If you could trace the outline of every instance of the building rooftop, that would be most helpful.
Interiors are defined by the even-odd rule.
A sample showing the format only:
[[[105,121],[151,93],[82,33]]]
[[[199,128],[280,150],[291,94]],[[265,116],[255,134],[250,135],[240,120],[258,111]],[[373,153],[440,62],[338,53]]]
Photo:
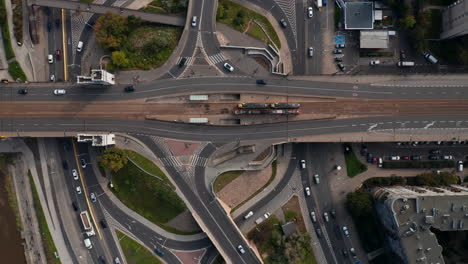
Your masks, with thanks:
[[[344,21],[345,25],[345,29],[350,30],[373,29],[374,19],[374,13],[373,2],[345,2],[345,16]]]
[[[434,233],[431,232],[430,227],[436,228],[441,231],[460,231],[468,229],[464,222],[468,221],[468,188],[462,186],[454,185],[454,186],[441,188],[429,187],[401,187],[380,188],[374,194],[377,199],[381,198],[385,199],[385,203],[391,208],[402,248],[404,249],[407,260],[409,264],[426,263],[445,263],[442,254],[442,247],[440,246]]]
[[[388,31],[382,30],[373,30],[371,31],[360,31],[360,48],[363,49],[385,49],[389,47],[389,36]]]
[[[287,237],[296,232],[296,228],[294,222],[288,222],[286,223],[281,226],[283,231],[284,235]]]

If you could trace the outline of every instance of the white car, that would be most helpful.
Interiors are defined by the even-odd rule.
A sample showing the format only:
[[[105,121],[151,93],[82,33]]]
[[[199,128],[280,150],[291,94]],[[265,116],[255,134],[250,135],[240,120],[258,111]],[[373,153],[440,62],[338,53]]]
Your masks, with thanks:
[[[244,219],[247,219],[251,217],[252,215],[253,217],[253,211],[251,211],[247,213],[244,217]]]
[[[308,7],[308,17],[311,18],[313,17],[313,8],[312,7]]]
[[[50,76],[50,80],[51,82],[55,82],[55,75],[54,74]]]
[[[53,55],[51,54],[49,54],[47,58],[48,58],[48,63],[51,64],[54,62]]]
[[[310,189],[311,188],[307,187],[306,186],[305,191],[306,196],[310,196],[311,195],[310,190]]]
[[[349,232],[346,226],[343,226],[342,229],[344,233],[345,236],[348,237],[349,237]]]
[[[372,62],[371,60],[369,64],[372,66],[381,64],[380,63],[380,61],[378,60],[373,60]]]
[[[312,221],[312,222],[316,223],[317,219],[316,220],[316,215],[314,211],[313,210],[310,214]]]
[[[225,64],[223,65],[225,69],[229,71],[229,72],[233,72],[234,71],[234,67],[227,63],[223,63]]]
[[[90,194],[90,198],[92,202],[96,202],[96,196],[94,192],[93,192],[91,193]]]
[[[391,160],[395,161],[400,160],[400,157],[398,156],[391,156],[390,159]]]
[[[306,164],[305,160],[301,160],[301,168],[304,169],[306,168]]]
[[[78,186],[76,188],[77,193],[80,194],[82,193],[81,188],[82,187]]]
[[[443,156],[443,159],[446,160],[452,160],[453,158],[453,156],[451,155],[447,155]]]
[[[192,17],[191,26],[194,27],[197,25],[197,16],[194,16]]]
[[[309,57],[313,57],[314,52],[314,48],[313,47],[309,47],[308,51],[309,51],[308,55],[309,53]]]
[[[78,180],[79,178],[78,174],[76,169],[73,169],[72,172],[73,178],[74,180]]]
[[[86,167],[86,161],[83,159],[81,159],[80,162],[82,168],[85,169]]]
[[[324,212],[323,215],[325,221],[328,222],[329,222],[329,217],[327,212]]]
[[[66,90],[64,89],[55,89],[54,91],[54,95],[64,95],[66,94]]]
[[[244,254],[245,252],[245,251],[241,245],[240,244],[237,248],[239,252],[239,253]]]
[[[314,177],[314,182],[317,184],[319,184],[320,180],[319,181],[319,176],[320,175],[316,174],[312,177]]]

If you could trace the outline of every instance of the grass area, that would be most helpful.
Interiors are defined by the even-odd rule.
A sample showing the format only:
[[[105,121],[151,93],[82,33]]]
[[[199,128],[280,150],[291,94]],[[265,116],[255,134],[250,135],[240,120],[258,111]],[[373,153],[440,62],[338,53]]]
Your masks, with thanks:
[[[239,208],[244,204],[255,196],[259,193],[270,184],[275,179],[277,170],[277,162],[276,160],[272,162],[272,174],[270,178],[266,184],[265,184],[259,189],[238,205],[231,210],[231,213],[238,209]]]
[[[188,4],[188,0],[156,0],[151,2],[144,8],[142,10],[150,12],[158,13],[162,13],[181,14],[181,13],[185,14],[187,10]]]
[[[338,32],[341,21],[342,13],[342,9],[338,7],[338,6],[335,2],[334,7],[334,27],[336,32],[337,30]]]
[[[130,162],[117,172],[112,173],[112,180],[114,187],[111,191],[128,207],[152,222],[170,232],[181,234],[193,234],[193,232],[187,232],[181,231],[166,225],[166,223],[187,209],[185,204],[178,196],[173,189],[168,187],[166,183],[153,177],[142,171]]]
[[[6,175],[5,173],[5,188],[7,192],[8,196],[8,201],[10,206],[15,214],[16,224],[17,229],[21,232],[23,229],[21,218],[19,211],[17,199],[15,190],[13,180],[11,175],[7,173]]]
[[[57,264],[61,263],[60,259],[54,257],[54,253],[58,251],[56,248],[48,227],[42,206],[40,202],[38,193],[32,176],[30,171],[28,171],[28,174],[32,192],[34,206],[39,226],[41,234],[42,241],[45,248],[45,252],[48,263],[53,264]]]
[[[347,173],[349,177],[353,177],[357,175],[366,171],[367,170],[367,166],[359,161],[359,160],[354,153],[350,147],[349,151],[345,151],[345,161],[347,169]]]
[[[131,150],[125,149],[125,152],[131,160],[137,164],[146,171],[161,178],[166,182],[172,185],[170,181],[167,177],[161,170],[158,166],[156,166],[153,162],[142,155],[136,152]]]
[[[14,61],[10,63],[9,62],[8,71],[14,80],[18,80],[19,79],[22,81],[26,81],[27,79],[25,74],[20,65],[17,61]]]
[[[158,257],[151,252],[146,248],[141,245],[140,244],[124,234],[116,230],[116,233],[118,238],[126,260],[130,264],[162,264],[163,262],[158,259]]]
[[[263,25],[263,26],[275,45],[280,49],[281,45],[279,38],[274,28],[271,24],[266,17],[242,6],[231,1],[227,0],[220,0],[218,3],[217,17],[217,21],[227,25],[241,32],[245,32],[250,21],[254,20]],[[262,30],[262,35],[257,29],[253,29],[251,33],[247,32],[249,35],[262,41],[263,42],[266,37]]]
[[[79,0],[80,2],[87,3],[93,3],[93,0]]]
[[[426,29],[425,38],[430,39],[438,39],[440,38],[440,34],[442,31],[442,15],[441,10],[435,9],[430,9],[425,12],[430,22],[430,26]]]
[[[4,46],[5,51],[7,60],[11,59],[15,57],[15,55],[14,51],[12,47],[11,38],[9,31],[9,24],[7,19],[5,3],[4,0],[0,0],[0,17],[4,18],[4,20],[0,21]]]
[[[229,171],[223,173],[217,177],[213,185],[214,191],[216,193],[217,193],[223,189],[224,187],[230,183],[235,179],[240,176],[243,172],[244,171]]]
[[[263,259],[264,263],[269,263],[273,264],[280,263],[292,263],[315,264],[317,263],[313,255],[310,243],[310,237],[307,232],[295,233],[286,238],[283,234],[281,228],[281,224],[284,224],[277,218],[273,216],[251,230],[248,234],[248,238],[254,242],[258,249]]]
[[[246,33],[251,36],[264,42],[268,42],[269,40],[267,36],[262,29],[258,24],[252,22],[250,25],[249,29]]]
[[[13,10],[13,26],[14,34],[16,41],[23,43],[23,17],[22,0],[12,0]]]
[[[148,5],[148,6],[145,7],[140,10],[154,13],[160,13],[167,14],[167,12],[163,9],[156,7]]]

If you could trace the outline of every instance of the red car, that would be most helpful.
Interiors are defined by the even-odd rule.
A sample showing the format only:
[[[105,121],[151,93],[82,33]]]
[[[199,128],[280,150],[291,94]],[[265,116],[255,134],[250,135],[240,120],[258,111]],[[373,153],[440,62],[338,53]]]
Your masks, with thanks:
[[[376,165],[377,163],[377,159],[378,161],[377,157],[373,157],[372,162],[372,164]]]
[[[405,156],[401,158],[404,160],[410,160],[410,156]]]
[[[59,49],[57,49],[55,55],[56,53],[56,60],[61,60],[61,50]]]

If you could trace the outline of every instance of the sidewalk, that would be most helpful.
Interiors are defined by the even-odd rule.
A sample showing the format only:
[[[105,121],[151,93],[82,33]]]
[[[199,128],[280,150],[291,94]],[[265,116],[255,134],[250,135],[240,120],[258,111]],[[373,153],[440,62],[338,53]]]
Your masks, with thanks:
[[[102,176],[98,168],[97,159],[98,161],[97,153],[90,146],[90,158],[92,165],[92,167],[99,183],[103,189],[110,200],[119,208],[126,214],[143,224],[158,234],[173,240],[182,241],[194,241],[202,239],[206,237],[206,234],[202,232],[197,234],[191,235],[180,235],[171,233],[163,229],[145,218],[132,210],[122,203],[108,188],[108,179]],[[160,166],[154,159],[154,155],[148,155],[150,150],[144,148],[141,143],[134,139],[127,136],[129,140],[127,144],[123,143],[123,139],[120,135],[116,135],[116,147],[133,150],[141,154],[152,161],[156,164],[166,173],[163,166]],[[186,201],[183,202],[187,203]]]
[[[22,153],[25,164],[25,168],[31,169],[30,170],[35,183],[36,187],[48,226],[56,247],[62,263],[71,263],[72,261],[64,241],[63,235],[61,231],[60,226],[55,226],[54,223],[58,223],[57,219],[57,215],[55,213],[55,208],[53,204],[53,197],[48,197],[50,198],[46,200],[50,202],[48,203],[46,202],[45,195],[41,186],[34,160],[34,157],[32,152],[26,145],[23,140],[10,138],[6,140],[3,140],[0,144],[0,152],[18,152]],[[48,174],[47,170],[43,171],[43,175],[47,176]],[[44,177],[44,181],[49,177]],[[51,212],[53,213],[51,216]]]

